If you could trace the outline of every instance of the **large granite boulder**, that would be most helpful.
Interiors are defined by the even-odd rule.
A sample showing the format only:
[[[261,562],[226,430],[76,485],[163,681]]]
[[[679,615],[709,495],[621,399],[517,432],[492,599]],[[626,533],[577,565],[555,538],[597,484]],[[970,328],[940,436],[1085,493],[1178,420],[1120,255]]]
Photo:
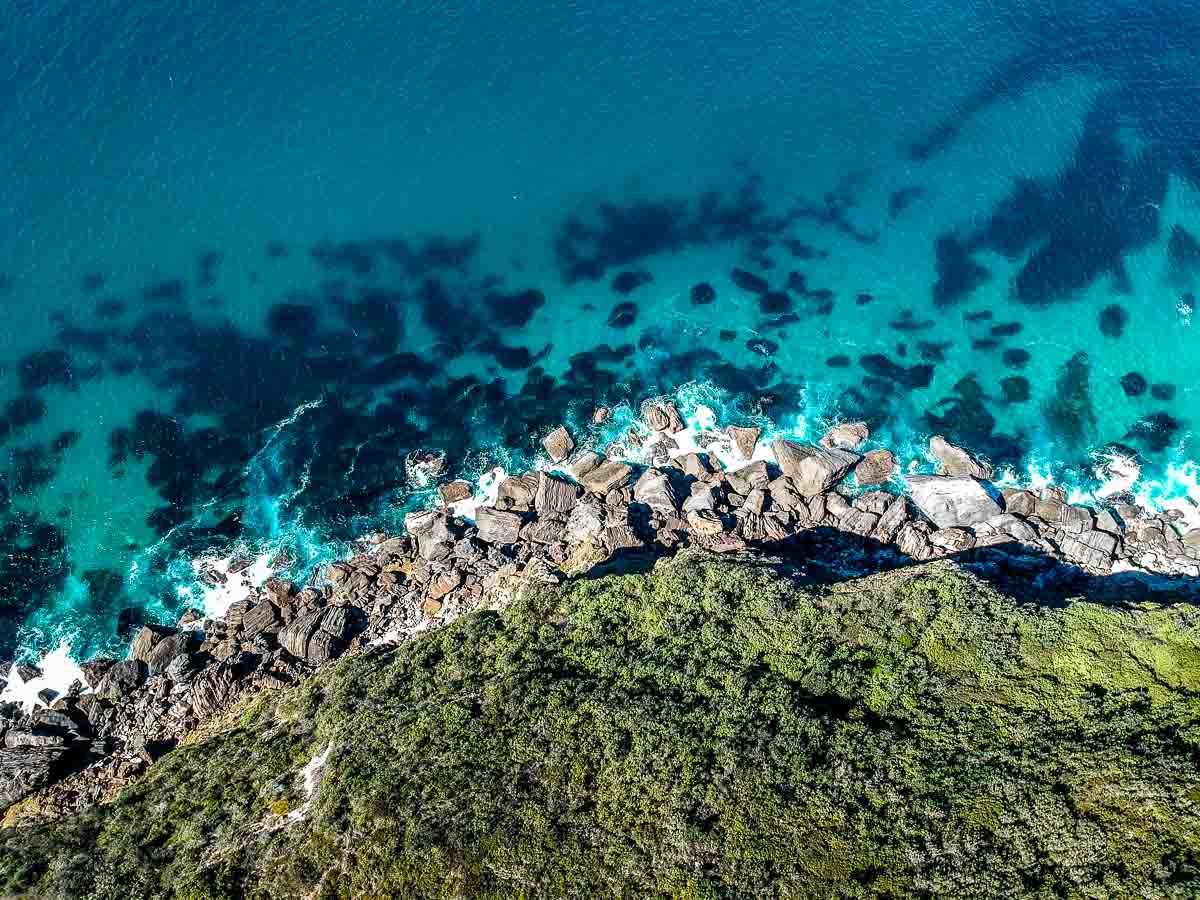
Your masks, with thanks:
[[[557,464],[567,459],[575,445],[571,436],[564,426],[559,426],[547,435],[543,440],[543,446],[553,463]]]
[[[863,421],[854,423],[841,423],[830,428],[820,440],[820,445],[825,448],[838,448],[848,450],[856,450],[870,438],[870,429]]]
[[[896,466],[896,461],[892,452],[886,449],[876,449],[868,452],[857,464],[854,469],[855,478],[860,485],[876,485],[885,483],[889,480]]]
[[[627,464],[614,460],[607,460],[583,476],[579,480],[581,485],[589,492],[603,496],[610,491],[624,487],[629,483],[632,473],[632,467]]]
[[[352,607],[339,606],[319,609],[300,617],[287,625],[279,634],[279,643],[291,655],[314,666],[322,665],[340,654],[354,635],[363,629],[366,623],[362,611]]]
[[[929,442],[929,450],[932,456],[939,461],[939,474],[951,476],[966,475],[981,479],[989,479],[993,473],[989,465],[979,462],[964,449],[947,441],[941,435],[934,435]]]
[[[634,501],[648,506],[654,511],[669,517],[678,514],[680,510],[679,499],[667,473],[654,468],[648,468],[634,485]]]
[[[776,440],[771,444],[777,461],[784,474],[788,476],[799,494],[809,497],[831,490],[861,458],[857,453],[839,448],[828,448],[798,443],[786,440]]]
[[[939,528],[968,527],[1002,514],[1002,510],[985,484],[976,478],[966,475],[948,476],[936,475],[911,476],[907,479],[913,504]]]
[[[522,517],[513,512],[509,512],[490,507],[481,507],[476,512],[476,524],[478,532],[478,538],[486,543],[502,545],[511,544],[517,541],[522,523]]]

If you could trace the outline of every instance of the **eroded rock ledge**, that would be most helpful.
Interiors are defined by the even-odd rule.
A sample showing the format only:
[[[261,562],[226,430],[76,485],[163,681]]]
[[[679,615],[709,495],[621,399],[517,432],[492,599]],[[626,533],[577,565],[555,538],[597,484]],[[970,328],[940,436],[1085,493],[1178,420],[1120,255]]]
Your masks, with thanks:
[[[135,637],[127,660],[94,660],[84,667],[89,681],[27,714],[14,706],[0,710],[0,810],[8,808],[5,823],[57,815],[105,800],[217,713],[255,691],[288,687],[346,653],[394,643],[478,609],[503,607],[527,581],[560,582],[630,553],[663,554],[687,545],[721,553],[839,533],[846,553],[891,555],[893,564],[957,555],[1000,577],[1018,577],[1035,592],[1086,583],[1094,586],[1113,573],[1139,573],[1147,589],[1168,586],[1174,595],[1200,594],[1200,585],[1166,579],[1200,577],[1200,531],[1180,533],[1178,514],[1145,512],[1127,498],[1099,510],[1070,505],[1061,491],[997,490],[987,464],[936,436],[929,445],[942,473],[899,478],[892,453],[882,447],[861,453],[870,433],[862,423],[839,424],[814,445],[778,440],[770,446],[776,463],[758,460],[727,472],[710,452],[670,455],[683,422],[671,404],[649,403],[643,410],[656,464],[637,466],[579,449],[563,427],[546,436],[546,449],[566,473],[531,472],[505,479],[494,504],[477,509],[474,523],[451,515],[447,507],[410,514],[404,536],[368,538],[357,555],[317,573],[307,587],[273,579],[217,622],[186,613],[176,629],[147,626]],[[753,458],[761,435],[757,428],[734,426],[727,434],[744,460]],[[440,489],[447,506],[471,496],[466,482],[451,482]]]

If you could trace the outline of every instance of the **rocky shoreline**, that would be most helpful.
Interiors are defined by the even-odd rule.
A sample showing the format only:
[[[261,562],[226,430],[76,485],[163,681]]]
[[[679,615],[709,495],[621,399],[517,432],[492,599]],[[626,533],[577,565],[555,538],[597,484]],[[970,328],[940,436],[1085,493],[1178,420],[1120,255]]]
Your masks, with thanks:
[[[556,469],[506,477],[493,503],[474,509],[474,522],[453,514],[454,505],[471,499],[472,487],[463,480],[441,485],[442,508],[409,514],[404,536],[365,539],[360,553],[317,573],[308,586],[272,579],[215,621],[188,612],[175,628],[143,626],[125,660],[96,660],[83,666],[89,684],[76,683],[64,696],[47,695],[31,713],[12,704],[0,709],[0,811],[8,810],[2,824],[52,817],[105,801],[215,716],[257,691],[289,687],[347,653],[384,647],[478,609],[502,607],[528,582],[557,583],[627,557],[652,558],[687,546],[717,553],[779,547],[804,539],[836,539],[846,554],[881,553],[895,564],[953,556],[997,578],[1018,580],[1036,598],[1042,591],[1074,591],[1119,599],[1132,577],[1146,591],[1164,590],[1178,596],[1200,594],[1200,544],[1200,530],[1183,531],[1179,513],[1149,513],[1121,495],[1099,510],[1070,505],[1061,490],[998,489],[988,465],[936,435],[929,443],[939,474],[899,476],[894,455],[883,447],[861,452],[871,436],[864,423],[837,424],[816,445],[776,439],[765,455],[759,428],[730,426],[723,435],[743,464],[725,469],[712,451],[681,452],[676,438],[686,427],[670,402],[648,401],[642,408],[642,427],[628,437],[648,451],[649,466],[577,448],[566,428],[557,428],[542,442]]]

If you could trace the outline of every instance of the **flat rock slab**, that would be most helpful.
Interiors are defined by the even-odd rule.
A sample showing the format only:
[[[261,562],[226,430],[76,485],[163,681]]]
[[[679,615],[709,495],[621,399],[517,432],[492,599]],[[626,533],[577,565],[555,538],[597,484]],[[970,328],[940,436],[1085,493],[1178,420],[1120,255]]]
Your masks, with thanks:
[[[950,476],[934,475],[910,476],[907,480],[913,504],[940,528],[967,527],[983,522],[1002,513],[1001,508],[982,481],[967,475]]]
[[[784,474],[788,476],[799,493],[807,498],[831,490],[861,458],[858,454],[841,448],[828,448],[798,443],[785,440],[775,440],[772,445],[777,461]]]
[[[632,467],[627,464],[613,460],[607,460],[580,478],[580,483],[586,490],[603,496],[612,490],[624,487],[628,484],[632,474]]]

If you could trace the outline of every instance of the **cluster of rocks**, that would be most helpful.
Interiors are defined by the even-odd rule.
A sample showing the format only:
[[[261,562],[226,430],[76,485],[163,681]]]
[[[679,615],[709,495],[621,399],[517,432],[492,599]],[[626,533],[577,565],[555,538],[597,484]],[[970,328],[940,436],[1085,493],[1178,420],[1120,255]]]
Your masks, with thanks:
[[[396,641],[480,608],[501,606],[529,582],[553,583],[588,572],[618,554],[641,551],[658,554],[688,545],[721,554],[788,540],[818,528],[857,537],[858,543],[915,560],[999,550],[1013,571],[1028,572],[1067,564],[1092,576],[1127,571],[1200,577],[1200,532],[1179,533],[1174,514],[1149,515],[1129,502],[1095,510],[1069,504],[1061,491],[996,489],[989,466],[937,436],[929,444],[940,473],[902,478],[890,450],[861,451],[871,435],[863,423],[838,424],[815,445],[777,439],[770,446],[775,463],[759,458],[759,428],[731,426],[724,437],[746,464],[727,471],[709,450],[681,453],[674,438],[685,426],[672,404],[652,402],[642,408],[643,429],[632,434],[653,464],[640,466],[577,447],[565,427],[551,432],[543,446],[560,469],[510,476],[500,483],[495,503],[475,509],[474,522],[452,514],[453,505],[471,497],[471,486],[460,480],[440,486],[444,507],[409,514],[404,536],[369,538],[355,557],[318,572],[308,587],[273,579],[214,622],[189,612],[175,629],[144,626],[125,660],[98,660],[85,666],[90,691],[81,683],[28,714],[13,706],[0,710],[0,809],[34,793],[9,815],[52,815],[103,800],[210,717],[251,691],[289,686],[347,652]]]

